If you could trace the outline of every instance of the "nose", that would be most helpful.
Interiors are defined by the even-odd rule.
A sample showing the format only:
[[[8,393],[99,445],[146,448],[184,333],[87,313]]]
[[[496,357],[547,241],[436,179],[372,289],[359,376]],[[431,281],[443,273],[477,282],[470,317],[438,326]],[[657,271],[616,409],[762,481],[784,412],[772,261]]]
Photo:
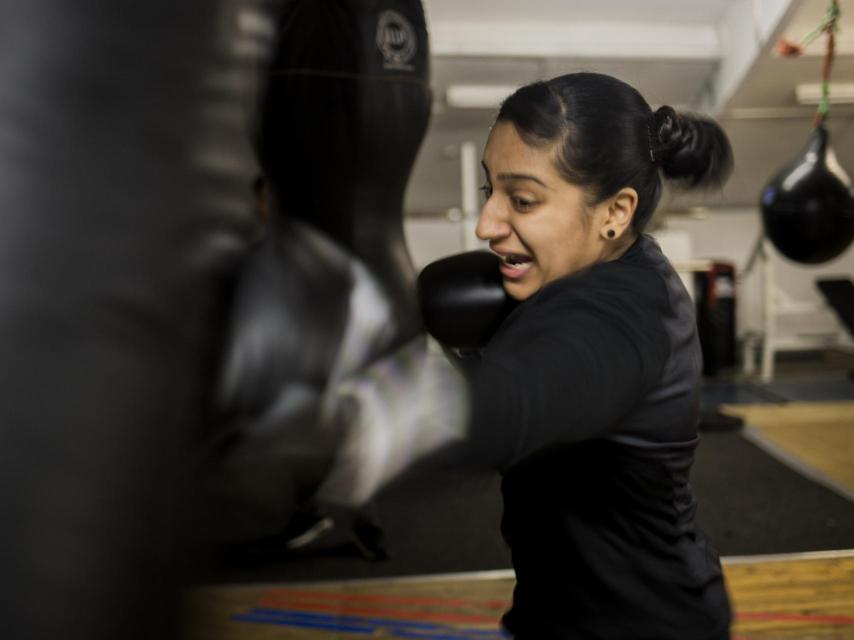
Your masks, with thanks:
[[[505,213],[495,201],[493,197],[486,201],[481,210],[477,225],[475,231],[476,235],[480,240],[493,241],[507,237],[511,231],[510,225]]]

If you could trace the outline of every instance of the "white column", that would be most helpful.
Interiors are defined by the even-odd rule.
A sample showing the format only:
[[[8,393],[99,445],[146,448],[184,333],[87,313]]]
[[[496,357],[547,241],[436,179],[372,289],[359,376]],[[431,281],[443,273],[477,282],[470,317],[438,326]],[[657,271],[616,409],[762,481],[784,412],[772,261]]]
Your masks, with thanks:
[[[475,230],[479,213],[478,190],[478,178],[479,164],[477,144],[467,140],[460,145],[460,153],[462,214],[460,223],[461,241],[464,252],[482,247],[481,242],[475,237]]]
[[[770,241],[763,237],[760,257],[762,262],[763,288],[764,303],[763,308],[763,338],[761,376],[762,382],[770,382],[773,378],[776,334],[775,327],[776,301],[776,290],[774,270],[772,259],[772,247]]]

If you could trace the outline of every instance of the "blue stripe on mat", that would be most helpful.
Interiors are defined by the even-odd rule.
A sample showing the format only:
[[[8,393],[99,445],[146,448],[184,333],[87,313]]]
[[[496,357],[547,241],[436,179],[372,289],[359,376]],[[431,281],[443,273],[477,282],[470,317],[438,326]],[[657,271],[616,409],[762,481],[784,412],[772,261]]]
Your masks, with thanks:
[[[292,619],[334,621],[347,624],[381,626],[387,627],[392,626],[426,630],[447,630],[449,626],[432,623],[404,620],[330,614],[325,614],[295,610],[254,608],[250,610],[249,615],[256,615],[266,617],[282,617]]]
[[[467,629],[452,628],[445,625],[407,620],[326,614],[293,610],[254,608],[247,613],[233,616],[232,620],[237,622],[318,629],[342,633],[371,634],[381,630],[391,633],[393,637],[429,640],[503,640],[510,637],[501,630]]]
[[[263,616],[247,615],[237,615],[232,617],[232,621],[247,623],[307,628],[357,634],[374,635],[375,628],[368,626],[358,626],[328,622],[295,619],[284,617]]]

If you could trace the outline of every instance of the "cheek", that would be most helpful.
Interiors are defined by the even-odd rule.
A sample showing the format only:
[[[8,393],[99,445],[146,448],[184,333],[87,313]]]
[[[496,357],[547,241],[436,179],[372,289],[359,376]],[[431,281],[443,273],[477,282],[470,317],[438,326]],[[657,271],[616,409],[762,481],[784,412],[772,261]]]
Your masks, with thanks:
[[[514,227],[519,239],[533,255],[540,269],[547,271],[546,275],[563,275],[574,267],[583,254],[588,243],[590,228],[580,217],[584,212],[573,211],[569,205],[555,207],[541,213],[546,215],[528,216],[521,216],[515,220]]]
[[[547,240],[550,249],[553,256],[562,257],[567,260],[571,259],[571,256],[577,254],[583,245],[586,244],[586,232],[582,225],[575,220],[567,221],[553,229]]]
[[[584,226],[580,224],[566,224],[555,231],[547,240],[546,250],[543,255],[544,266],[550,277],[562,277],[570,274],[582,268],[587,261],[588,248],[589,244],[588,233]]]

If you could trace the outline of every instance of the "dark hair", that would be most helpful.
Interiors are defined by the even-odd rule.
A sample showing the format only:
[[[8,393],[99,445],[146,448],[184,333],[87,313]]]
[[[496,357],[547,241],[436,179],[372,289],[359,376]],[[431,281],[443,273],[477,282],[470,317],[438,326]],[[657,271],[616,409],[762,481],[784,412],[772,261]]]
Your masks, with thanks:
[[[588,189],[595,205],[627,186],[637,190],[639,199],[632,225],[638,232],[642,231],[654,213],[661,194],[661,173],[667,178],[675,179],[688,188],[721,185],[727,178],[732,166],[732,152],[726,135],[713,120],[690,114],[677,114],[670,106],[662,106],[654,112],[637,90],[616,78],[596,73],[575,73],[522,87],[503,102],[496,120],[512,123],[526,144],[535,147],[543,147],[557,143],[556,166],[565,180]]]

